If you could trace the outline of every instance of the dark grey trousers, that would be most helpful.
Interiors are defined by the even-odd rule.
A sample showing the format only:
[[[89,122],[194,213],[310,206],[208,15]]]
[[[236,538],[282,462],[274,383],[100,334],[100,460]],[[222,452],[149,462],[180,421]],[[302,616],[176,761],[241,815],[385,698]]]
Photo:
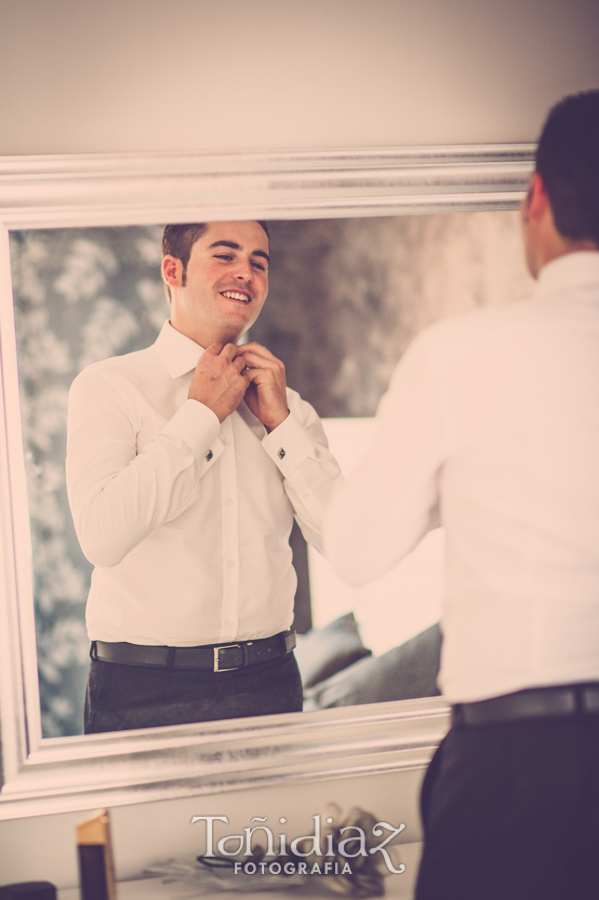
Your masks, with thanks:
[[[92,660],[89,671],[85,705],[84,733],[93,733],[297,711],[302,710],[302,684],[293,652],[284,657],[234,670],[215,673],[209,670],[197,669],[166,669],[125,665]]]
[[[436,752],[425,778],[421,798],[425,842],[416,895],[417,900],[597,900],[599,896],[599,715],[582,715],[452,728]]]

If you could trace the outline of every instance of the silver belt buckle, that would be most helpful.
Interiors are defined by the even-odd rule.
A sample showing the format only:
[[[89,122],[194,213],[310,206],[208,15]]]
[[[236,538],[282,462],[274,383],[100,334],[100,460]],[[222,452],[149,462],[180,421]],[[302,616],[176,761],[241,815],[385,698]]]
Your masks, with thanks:
[[[222,646],[213,648],[214,656],[214,663],[213,672],[220,672],[231,671],[239,668],[239,666],[235,666],[228,668],[219,668],[219,652],[228,648],[237,647],[241,648],[241,644],[230,644]]]

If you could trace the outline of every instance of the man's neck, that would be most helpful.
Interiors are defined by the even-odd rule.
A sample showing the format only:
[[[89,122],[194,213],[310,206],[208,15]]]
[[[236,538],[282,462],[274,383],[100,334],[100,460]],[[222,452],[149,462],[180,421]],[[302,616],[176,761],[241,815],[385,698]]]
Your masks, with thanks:
[[[217,333],[212,333],[210,329],[189,326],[187,323],[182,323],[171,316],[170,323],[173,328],[183,334],[204,349],[216,343],[223,346],[228,343],[232,343],[237,344],[241,335]]]
[[[597,243],[589,239],[573,240],[566,237],[557,230],[550,205],[548,203],[542,215],[533,223],[533,240],[531,245],[532,257],[531,273],[536,279],[544,266],[557,259],[570,254],[583,251],[596,251],[598,247]]]
[[[580,252],[595,252],[599,250],[599,245],[591,240],[571,241],[560,236],[560,241],[545,247],[544,252],[539,260],[539,272],[549,263],[564,256]]]

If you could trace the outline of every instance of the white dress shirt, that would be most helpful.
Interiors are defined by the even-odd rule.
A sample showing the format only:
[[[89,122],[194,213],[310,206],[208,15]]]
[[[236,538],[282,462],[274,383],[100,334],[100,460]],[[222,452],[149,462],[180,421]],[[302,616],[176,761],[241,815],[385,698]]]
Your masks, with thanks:
[[[288,388],[289,417],[269,434],[244,403],[221,424],[215,414],[203,404],[187,398],[193,372],[203,349],[166,322],[154,345],[147,349],[93,364],[77,376],[70,390],[67,447],[67,488],[77,534],[84,554],[94,565],[86,615],[89,638],[153,645],[189,646],[267,637],[291,627],[296,579],[288,538],[295,514],[306,539],[320,548],[323,511],[339,474],[315,410]]]
[[[446,526],[446,569],[442,627],[444,636],[439,686],[451,702],[477,700],[532,686],[599,680],[599,252],[580,252],[562,257],[543,267],[533,298],[508,307],[488,309],[442,321],[423,331],[403,355],[379,409],[374,446],[332,502],[325,527],[325,549],[336,571],[357,586],[385,572],[411,549],[432,526]]]

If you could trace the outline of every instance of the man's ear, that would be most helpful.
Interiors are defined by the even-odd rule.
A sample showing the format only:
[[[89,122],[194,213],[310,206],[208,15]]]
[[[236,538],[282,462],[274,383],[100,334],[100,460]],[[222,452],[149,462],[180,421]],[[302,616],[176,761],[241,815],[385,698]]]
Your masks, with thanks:
[[[182,278],[183,268],[182,261],[171,255],[166,255],[162,261],[161,270],[163,279],[168,286],[175,287],[182,287]]]
[[[529,220],[537,221],[543,217],[549,204],[549,198],[542,178],[539,173],[535,171],[532,176],[527,201],[526,213]]]

